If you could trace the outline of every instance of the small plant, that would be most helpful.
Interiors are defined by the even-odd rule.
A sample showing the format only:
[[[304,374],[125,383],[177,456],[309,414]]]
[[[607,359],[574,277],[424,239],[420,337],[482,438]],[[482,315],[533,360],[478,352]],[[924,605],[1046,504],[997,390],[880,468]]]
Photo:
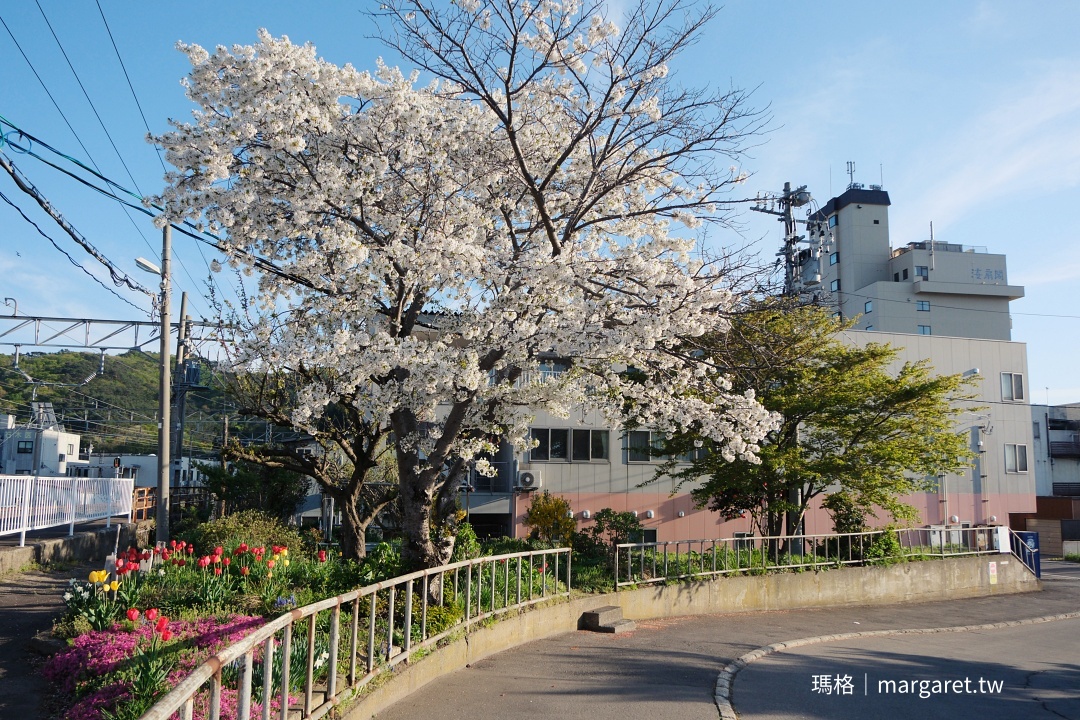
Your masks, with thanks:
[[[874,538],[864,552],[863,556],[866,563],[872,565],[888,565],[903,561],[903,548],[894,529],[890,526],[885,528],[878,534]]]
[[[523,524],[530,529],[537,538],[550,545],[554,545],[568,541],[576,528],[576,524],[573,518],[569,501],[559,496],[552,495],[545,489],[541,494],[534,496],[524,519]]]
[[[121,613],[121,606],[117,599],[117,592],[121,584],[119,580],[108,581],[109,571],[91,571],[88,581],[69,580],[69,586],[63,597],[69,615],[83,618],[92,629],[103,630],[111,626]]]

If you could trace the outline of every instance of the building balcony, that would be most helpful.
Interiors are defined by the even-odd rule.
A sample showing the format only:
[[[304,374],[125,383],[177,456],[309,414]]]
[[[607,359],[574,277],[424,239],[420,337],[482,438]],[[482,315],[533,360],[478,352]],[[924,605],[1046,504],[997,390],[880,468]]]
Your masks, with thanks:
[[[1080,442],[1072,439],[1067,441],[1052,441],[1049,443],[1050,449],[1050,457],[1055,458],[1080,458]]]

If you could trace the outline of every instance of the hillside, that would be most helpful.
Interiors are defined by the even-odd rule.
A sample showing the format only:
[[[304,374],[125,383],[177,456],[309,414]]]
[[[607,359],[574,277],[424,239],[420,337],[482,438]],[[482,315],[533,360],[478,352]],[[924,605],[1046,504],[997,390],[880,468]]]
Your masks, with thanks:
[[[33,400],[52,402],[58,419],[68,430],[82,434],[84,451],[92,442],[94,451],[144,453],[155,452],[157,444],[158,380],[158,355],[137,351],[105,356],[104,370],[83,385],[83,380],[98,372],[101,357],[96,353],[62,352],[21,354],[18,370],[11,355],[0,355],[0,412],[15,415],[19,423],[29,421]],[[188,392],[184,453],[198,455],[211,452],[220,444],[225,416],[229,417],[230,434],[254,443],[272,436],[262,421],[246,421],[236,415],[234,405],[224,392],[209,366],[204,365],[201,381],[208,389]]]

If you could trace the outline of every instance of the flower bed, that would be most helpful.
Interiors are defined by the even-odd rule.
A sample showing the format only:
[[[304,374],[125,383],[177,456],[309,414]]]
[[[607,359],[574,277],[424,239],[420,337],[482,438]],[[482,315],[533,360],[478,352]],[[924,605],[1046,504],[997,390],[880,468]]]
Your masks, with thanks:
[[[291,548],[271,542],[256,544],[237,539],[201,549],[188,540],[174,540],[159,549],[130,548],[83,580],[73,578],[63,596],[68,612],[54,627],[54,633],[68,640],[70,648],[49,659],[42,672],[56,687],[65,720],[127,720],[136,718],[210,656],[286,610],[393,575],[397,566],[385,562],[386,553],[376,554],[383,560],[361,563],[342,561],[337,553],[315,546]],[[235,717],[235,691],[224,689],[223,719]],[[204,716],[196,700],[196,718]],[[237,668],[224,668],[226,676]]]

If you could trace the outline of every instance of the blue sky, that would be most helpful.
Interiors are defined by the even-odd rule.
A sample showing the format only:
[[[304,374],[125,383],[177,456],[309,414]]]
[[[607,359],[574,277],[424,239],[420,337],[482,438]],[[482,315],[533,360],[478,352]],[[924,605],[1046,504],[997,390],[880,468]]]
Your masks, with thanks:
[[[1073,211],[1080,182],[1080,3],[1070,2],[805,2],[730,0],[676,71],[685,84],[754,89],[753,102],[772,114],[772,130],[749,152],[743,168],[752,173],[746,194],[804,183],[821,204],[847,186],[846,161],[856,162],[855,181],[882,184],[891,196],[890,221],[893,246],[927,239],[931,220],[938,240],[980,246],[1008,255],[1010,283],[1024,285],[1028,296],[1013,304],[1013,339],[1028,343],[1031,397],[1034,402],[1080,402],[1080,379],[1069,359],[1080,355],[1080,304],[1075,301],[1080,264]],[[0,15],[34,66],[28,64],[5,29],[0,26],[0,116],[83,161],[88,157],[33,73],[37,71],[103,174],[150,195],[160,190],[162,171],[94,0],[38,0],[125,163],[120,162],[35,3],[7,3]],[[98,0],[152,131],[163,131],[168,117],[186,118],[190,108],[178,84],[188,67],[173,45],[179,40],[209,45],[254,42],[257,28],[315,44],[325,59],[369,69],[384,51],[361,12],[367,3],[204,1],[170,4]],[[144,317],[149,304],[133,292],[117,290],[143,312],[124,303],[78,270],[8,206],[0,202],[0,296],[17,298],[20,314],[133,319]],[[95,246],[140,282],[153,288],[154,278],[135,269],[135,256],[158,257],[161,234],[142,216],[127,217],[118,207],[31,158],[9,155]],[[191,294],[192,315],[211,315],[204,294],[210,250],[199,253],[192,240],[175,235],[176,283]],[[753,243],[768,257],[779,243],[779,223],[747,211],[738,230],[714,235],[717,244]],[[104,274],[3,175],[0,190],[24,209],[58,244],[108,284]]]

